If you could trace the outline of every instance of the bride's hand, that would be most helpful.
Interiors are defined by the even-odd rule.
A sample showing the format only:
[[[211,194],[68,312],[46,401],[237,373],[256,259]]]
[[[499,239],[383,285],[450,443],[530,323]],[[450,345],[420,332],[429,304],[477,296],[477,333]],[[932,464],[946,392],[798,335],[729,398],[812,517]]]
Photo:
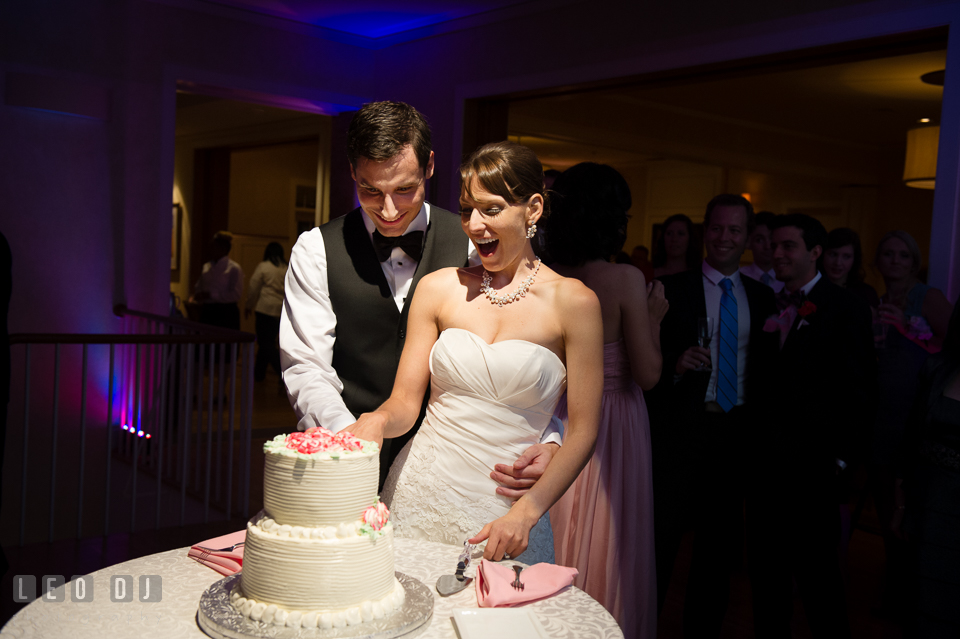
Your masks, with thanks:
[[[467,541],[471,544],[476,544],[487,541],[483,557],[488,560],[499,561],[507,555],[513,559],[526,550],[529,540],[529,533],[536,521],[529,523],[520,511],[516,504],[506,515],[485,525],[481,531],[474,537]]]
[[[352,433],[359,438],[363,440],[376,442],[378,446],[382,448],[385,422],[385,418],[381,415],[377,413],[363,413],[355,423],[343,430],[345,430]]]

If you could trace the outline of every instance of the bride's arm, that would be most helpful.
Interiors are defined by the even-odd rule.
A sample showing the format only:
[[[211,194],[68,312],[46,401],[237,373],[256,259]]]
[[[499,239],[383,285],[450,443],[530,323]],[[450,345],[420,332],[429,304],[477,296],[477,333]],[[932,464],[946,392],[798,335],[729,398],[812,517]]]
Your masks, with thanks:
[[[445,274],[441,271],[424,277],[416,288],[408,316],[405,342],[391,395],[375,412],[362,414],[355,423],[345,429],[361,439],[377,442],[381,446],[384,438],[396,438],[410,430],[418,418],[429,380],[429,354],[439,335],[437,318],[444,287],[437,282],[443,279]]]
[[[567,372],[568,423],[565,432],[563,445],[555,454],[543,475],[529,491],[514,504],[507,515],[486,525],[469,543],[477,543],[487,540],[484,558],[500,560],[505,553],[515,557],[526,549],[530,530],[571,485],[592,455],[597,435],[603,385],[603,331],[599,303],[594,293],[577,280],[564,280],[557,292],[557,311],[563,333]]]

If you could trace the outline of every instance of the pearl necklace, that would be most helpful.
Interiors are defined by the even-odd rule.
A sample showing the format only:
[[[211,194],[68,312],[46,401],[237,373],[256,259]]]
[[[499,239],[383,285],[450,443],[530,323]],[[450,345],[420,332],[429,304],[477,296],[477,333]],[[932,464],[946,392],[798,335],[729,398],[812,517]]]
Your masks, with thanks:
[[[490,302],[501,307],[524,297],[527,292],[533,283],[540,267],[541,261],[538,257],[532,273],[524,280],[514,292],[499,297],[490,285],[492,281],[492,276],[488,271],[484,270],[480,289],[486,296]]]

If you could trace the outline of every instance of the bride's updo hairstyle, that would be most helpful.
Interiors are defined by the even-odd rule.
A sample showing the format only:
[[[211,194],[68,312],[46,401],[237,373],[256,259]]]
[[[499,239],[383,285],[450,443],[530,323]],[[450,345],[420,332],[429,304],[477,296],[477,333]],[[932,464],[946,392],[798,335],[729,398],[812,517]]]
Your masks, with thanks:
[[[590,162],[584,162],[569,168],[556,179],[553,186],[554,198],[553,213],[545,226],[548,254],[558,263],[565,266],[579,266],[590,260],[608,260],[620,251],[626,239],[626,231],[632,199],[628,184],[618,171],[609,166]]]
[[[475,151],[460,167],[461,184],[462,192],[474,197],[471,188],[476,184],[486,191],[502,198],[509,204],[514,205],[526,202],[532,195],[539,194],[545,199],[541,219],[545,218],[549,212],[549,202],[544,188],[542,164],[532,150],[525,146],[508,141],[485,144]]]

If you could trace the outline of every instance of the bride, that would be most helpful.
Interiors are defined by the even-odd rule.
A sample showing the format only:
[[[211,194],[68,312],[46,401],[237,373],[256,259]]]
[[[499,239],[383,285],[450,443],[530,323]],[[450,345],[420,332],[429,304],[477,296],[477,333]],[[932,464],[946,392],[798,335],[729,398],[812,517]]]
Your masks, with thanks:
[[[398,536],[428,539],[454,544],[487,542],[483,557],[498,561],[506,555],[530,563],[552,560],[553,548],[546,512],[568,488],[590,458],[597,434],[603,380],[602,327],[598,298],[579,281],[562,277],[539,262],[531,245],[538,219],[547,212],[541,164],[531,149],[508,141],[481,146],[462,166],[460,208],[463,229],[476,246],[482,264],[469,268],[440,270],[424,277],[416,289],[408,321],[408,332],[392,394],[375,412],[364,414],[348,429],[363,439],[376,441],[405,434],[416,421],[429,382],[430,397],[423,425],[392,466],[382,497],[391,509]],[[561,445],[539,480],[517,502],[496,493],[497,484],[489,475],[496,463],[510,464],[529,446],[538,442],[566,388],[570,419]]]

